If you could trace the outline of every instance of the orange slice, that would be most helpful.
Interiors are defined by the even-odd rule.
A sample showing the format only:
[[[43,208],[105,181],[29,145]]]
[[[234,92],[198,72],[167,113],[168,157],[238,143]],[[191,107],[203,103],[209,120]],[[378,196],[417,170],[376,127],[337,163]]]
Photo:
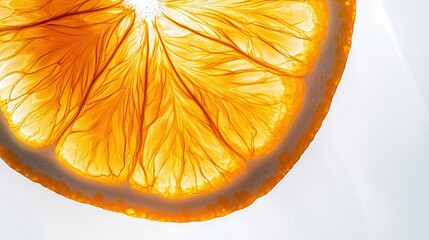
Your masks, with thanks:
[[[354,20],[355,2],[334,0],[267,1],[253,0],[179,0],[43,1],[1,0],[0,6],[0,156],[10,166],[25,176],[68,198],[133,216],[164,221],[199,221],[221,216],[245,207],[274,187],[291,168],[312,140],[328,110],[333,94],[342,74],[349,51]]]

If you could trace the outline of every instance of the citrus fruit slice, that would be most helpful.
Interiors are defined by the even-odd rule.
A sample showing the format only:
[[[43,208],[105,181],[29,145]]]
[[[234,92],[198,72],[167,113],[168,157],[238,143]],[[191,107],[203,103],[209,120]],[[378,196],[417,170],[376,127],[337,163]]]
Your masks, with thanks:
[[[243,0],[144,0],[40,1],[0,0],[0,157],[10,166],[28,178],[68,198],[133,216],[165,221],[197,221],[222,216],[247,206],[273,188],[291,168],[312,140],[326,114],[345,65],[350,46],[355,7],[354,1],[325,0],[277,1]]]

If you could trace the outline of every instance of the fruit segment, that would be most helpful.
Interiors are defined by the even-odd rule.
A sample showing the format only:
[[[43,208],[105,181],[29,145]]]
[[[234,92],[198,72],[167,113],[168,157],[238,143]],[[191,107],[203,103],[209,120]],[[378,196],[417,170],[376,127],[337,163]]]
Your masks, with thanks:
[[[195,0],[191,1],[183,0],[166,0],[165,16],[173,22],[191,30],[196,34],[225,44],[236,50],[238,54],[243,54],[266,69],[278,75],[304,76],[310,71],[318,55],[318,49],[324,36],[324,32],[327,27],[326,2],[317,0],[301,1],[280,0],[274,1],[259,1],[225,0],[220,1],[210,0]]]
[[[305,89],[303,78],[311,70],[320,49],[320,44],[326,33],[326,4],[319,1],[244,1],[234,0],[214,1],[210,0],[178,1],[165,0],[158,15],[149,21],[143,18],[127,5],[111,1],[78,1],[64,5],[62,11],[58,1],[51,1],[37,7],[32,14],[20,9],[24,7],[12,1],[6,3],[9,8],[15,6],[15,11],[0,19],[0,105],[12,128],[21,140],[34,147],[56,144],[56,157],[78,175],[100,182],[116,184],[129,183],[131,187],[139,191],[158,194],[171,199],[179,199],[211,191],[229,182],[246,168],[246,161],[270,153],[285,135],[289,126],[300,109]],[[12,25],[13,20],[20,23],[16,26]]]
[[[110,8],[112,9],[68,15],[42,23],[36,22],[23,25],[0,27],[0,96],[1,110],[7,117],[13,130],[21,140],[33,146],[46,146],[55,143],[73,121],[84,104],[86,96],[91,86],[104,69],[116,51],[118,45],[132,25],[134,21],[132,13],[126,14],[127,9],[123,8]]]

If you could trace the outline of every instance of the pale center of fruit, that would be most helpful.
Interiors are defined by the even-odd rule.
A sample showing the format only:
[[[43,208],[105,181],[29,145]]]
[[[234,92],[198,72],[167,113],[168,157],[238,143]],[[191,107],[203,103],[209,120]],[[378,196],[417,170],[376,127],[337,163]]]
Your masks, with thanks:
[[[127,0],[128,4],[134,8],[137,13],[138,16],[148,21],[152,21],[155,17],[161,14],[161,10],[160,9],[162,5],[162,0]]]

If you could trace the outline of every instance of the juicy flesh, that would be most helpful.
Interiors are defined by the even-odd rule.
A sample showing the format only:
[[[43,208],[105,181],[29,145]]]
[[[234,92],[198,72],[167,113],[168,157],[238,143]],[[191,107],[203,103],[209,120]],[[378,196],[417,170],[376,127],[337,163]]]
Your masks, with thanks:
[[[311,70],[326,32],[327,15],[324,1],[200,0],[164,0],[156,9],[149,6],[130,7],[130,1],[67,1],[63,0],[25,1],[1,0],[0,5],[0,107],[15,134],[32,149],[55,145],[57,159],[77,174],[96,181],[113,184],[128,182],[131,187],[139,191],[158,194],[171,199],[182,198],[210,191],[227,183],[245,169],[247,160],[266,154],[274,148],[285,134],[301,105],[305,88],[303,79]],[[150,13],[141,14],[137,11],[151,9]]]

